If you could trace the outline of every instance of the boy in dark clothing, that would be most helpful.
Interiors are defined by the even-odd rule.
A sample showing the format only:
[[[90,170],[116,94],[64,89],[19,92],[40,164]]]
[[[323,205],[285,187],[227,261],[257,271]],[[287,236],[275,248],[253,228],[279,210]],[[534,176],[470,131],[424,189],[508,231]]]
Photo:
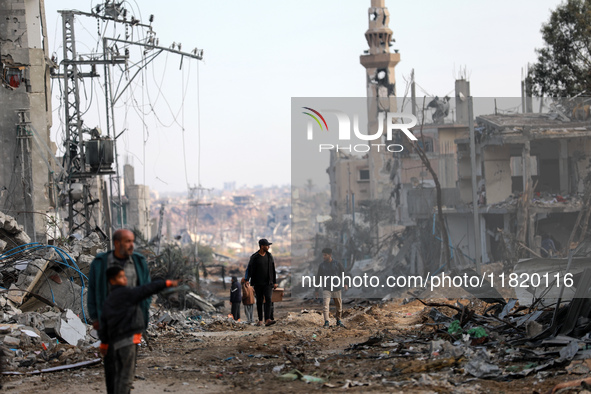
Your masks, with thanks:
[[[112,266],[106,270],[107,279],[112,288],[103,306],[98,334],[101,341],[100,350],[101,354],[105,356],[110,346],[114,352],[113,357],[105,362],[115,362],[115,375],[114,390],[115,394],[127,394],[131,390],[135,373],[135,367],[137,352],[137,345],[141,340],[141,333],[145,330],[144,317],[139,304],[145,299],[165,288],[179,285],[177,280],[157,281],[133,288],[127,287],[127,278],[123,269],[119,266]]]
[[[233,317],[235,321],[240,321],[240,307],[242,299],[241,290],[241,285],[239,284],[236,276],[232,276],[231,290],[230,294],[231,312]]]

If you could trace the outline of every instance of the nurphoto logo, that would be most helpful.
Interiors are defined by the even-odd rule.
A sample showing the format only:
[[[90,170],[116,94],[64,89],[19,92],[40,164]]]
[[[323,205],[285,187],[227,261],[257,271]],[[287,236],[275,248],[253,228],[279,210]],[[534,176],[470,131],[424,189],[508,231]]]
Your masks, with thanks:
[[[384,134],[384,123],[386,130],[386,141],[393,141],[393,131],[402,131],[410,141],[417,141],[417,139],[409,129],[417,125],[417,118],[411,114],[392,112],[380,112],[378,115],[378,128],[376,132],[372,134],[362,132],[359,127],[359,117],[357,113],[353,115],[352,128],[349,115],[342,111],[338,110],[322,110],[322,112],[308,107],[301,107],[307,111],[302,113],[309,117],[307,124],[307,140],[314,140],[314,124],[318,125],[321,131],[329,131],[328,124],[323,114],[328,115],[334,115],[338,123],[338,137],[339,141],[351,141],[351,128],[357,139],[364,141],[379,141]],[[377,148],[378,152],[382,149],[393,153],[400,152],[404,149],[402,145],[398,144],[377,143],[365,144],[329,144],[321,143],[319,146],[319,151],[335,149],[338,151],[345,151],[362,153],[367,152],[373,147]],[[409,123],[395,123],[394,120],[399,120],[410,119]]]

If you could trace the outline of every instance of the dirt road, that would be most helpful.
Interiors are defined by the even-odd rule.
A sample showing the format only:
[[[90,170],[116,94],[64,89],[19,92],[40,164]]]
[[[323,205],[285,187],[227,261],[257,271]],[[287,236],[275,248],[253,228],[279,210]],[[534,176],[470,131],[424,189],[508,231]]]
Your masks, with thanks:
[[[563,369],[541,375],[533,374],[522,379],[502,382],[472,377],[464,372],[465,356],[453,358],[444,352],[433,352],[431,341],[435,338],[433,326],[428,324],[427,308],[416,301],[405,305],[399,301],[378,305],[364,304],[346,307],[344,320],[346,328],[322,328],[323,319],[320,313],[320,304],[298,300],[290,300],[276,304],[277,325],[269,327],[257,327],[245,324],[233,324],[227,318],[207,327],[208,331],[180,329],[173,326],[157,329],[158,337],[152,339],[153,351],[143,346],[139,354],[134,393],[173,393],[205,393],[263,391],[287,393],[295,393],[328,390],[357,392],[468,393],[499,393],[546,392],[557,383],[574,379],[581,376],[566,376]],[[104,392],[102,365],[97,365],[89,368],[25,377],[8,377],[5,382],[5,393],[56,392],[72,394],[93,391]],[[305,375],[323,379],[324,383],[307,383],[301,379],[290,381],[280,377],[294,369]],[[486,350],[495,353],[495,346]]]

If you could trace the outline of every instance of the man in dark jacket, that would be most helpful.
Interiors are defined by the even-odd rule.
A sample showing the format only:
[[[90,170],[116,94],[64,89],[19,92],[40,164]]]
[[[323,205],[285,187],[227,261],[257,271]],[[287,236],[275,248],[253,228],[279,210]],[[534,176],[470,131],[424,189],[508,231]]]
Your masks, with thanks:
[[[335,304],[337,325],[338,327],[345,327],[341,320],[342,314],[342,306],[341,287],[333,288],[331,279],[325,280],[334,276],[341,278],[343,278],[344,272],[343,265],[332,258],[332,248],[324,248],[322,251],[323,257],[323,261],[319,266],[317,276],[325,285],[323,290],[324,318],[325,320],[324,327],[330,327],[329,318],[330,300],[333,299]],[[347,290],[347,285],[345,285],[345,290]]]
[[[106,270],[112,266],[119,266],[124,269],[128,282],[127,286],[132,288],[150,283],[150,274],[144,256],[134,252],[134,235],[130,230],[119,229],[113,235],[114,250],[97,255],[91,264],[88,283],[87,306],[89,316],[93,323],[93,327],[98,330],[104,302],[109,294],[110,286],[106,277]],[[114,393],[114,377],[113,362],[108,362],[112,356],[112,352],[110,351],[106,354],[104,366],[107,385],[107,392],[110,394]],[[150,296],[139,303],[143,315],[145,327],[147,327],[149,316]]]
[[[259,239],[259,250],[251,256],[247,269],[247,280],[249,280],[255,291],[256,301],[257,305],[258,321],[257,326],[262,326],[263,322],[263,302],[266,301],[264,304],[264,321],[266,326],[270,326],[276,322],[270,318],[271,314],[271,302],[273,289],[277,287],[275,265],[273,257],[269,251],[271,243],[266,239]]]
[[[100,352],[105,357],[109,351],[113,357],[105,359],[105,363],[112,363],[111,367],[114,371],[114,379],[113,386],[115,394],[126,394],[130,392],[135,374],[135,365],[137,353],[137,346],[141,340],[141,334],[145,329],[145,323],[142,311],[139,306],[140,302],[166,287],[177,286],[179,281],[163,280],[152,282],[142,286],[132,287],[127,287],[128,281],[123,268],[116,265],[107,269],[106,276],[111,286],[111,290],[103,306],[98,334],[101,341]]]

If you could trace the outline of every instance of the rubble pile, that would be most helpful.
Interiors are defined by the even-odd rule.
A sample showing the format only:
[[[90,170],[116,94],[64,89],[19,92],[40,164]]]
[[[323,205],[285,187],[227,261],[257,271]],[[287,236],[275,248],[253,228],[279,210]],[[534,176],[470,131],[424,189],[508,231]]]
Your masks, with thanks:
[[[45,305],[57,307],[61,310],[70,309],[76,314],[85,318],[84,308],[85,286],[91,262],[96,254],[106,249],[106,244],[97,233],[92,233],[85,238],[80,239],[73,237],[67,240],[57,240],[57,245],[46,245],[38,243],[31,243],[29,238],[24,232],[21,226],[16,225],[16,221],[10,216],[0,213],[0,229],[3,222],[3,229],[0,233],[0,290],[8,289],[4,296],[22,311],[33,311]]]
[[[62,312],[57,308],[47,306],[38,312],[21,312],[10,300],[0,296],[0,306],[2,306],[2,317],[0,321],[0,340],[2,344],[0,348],[6,361],[5,369],[11,373],[23,372],[51,368],[57,365],[66,365],[98,358],[98,352],[93,343],[97,341],[92,335],[88,335],[90,327],[85,324],[70,310]]]
[[[98,339],[96,331],[88,324],[86,310],[87,276],[94,256],[106,250],[106,242],[95,232],[84,238],[74,236],[67,239],[57,240],[56,245],[47,245],[32,242],[23,229],[13,218],[0,212],[0,350],[6,358],[5,373],[13,374],[26,373],[38,373],[64,366],[74,367],[100,361],[98,353]],[[157,327],[166,328],[207,330],[210,325],[218,325],[226,319],[210,315],[217,313],[216,300],[211,296],[206,299],[191,291],[186,291],[185,296],[187,305],[198,308],[181,312],[155,312],[155,320],[150,329],[152,336],[158,336]]]
[[[573,208],[580,208],[583,204],[582,194],[564,195],[556,194],[545,192],[535,192],[532,198],[531,203],[532,205],[540,207],[545,207],[568,206]],[[516,193],[515,195],[511,195],[504,201],[495,204],[491,204],[490,207],[497,208],[516,208],[521,197],[521,193]]]
[[[216,332],[230,330],[244,330],[247,323],[235,321],[233,318],[219,314],[220,310],[214,308],[213,312],[196,309],[191,309],[176,311],[169,311],[162,308],[151,308],[151,322],[147,330],[147,334],[153,337],[159,337],[160,335],[183,334],[194,332]]]

